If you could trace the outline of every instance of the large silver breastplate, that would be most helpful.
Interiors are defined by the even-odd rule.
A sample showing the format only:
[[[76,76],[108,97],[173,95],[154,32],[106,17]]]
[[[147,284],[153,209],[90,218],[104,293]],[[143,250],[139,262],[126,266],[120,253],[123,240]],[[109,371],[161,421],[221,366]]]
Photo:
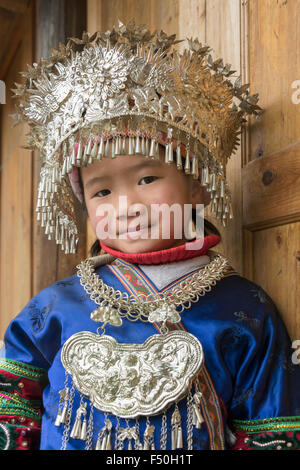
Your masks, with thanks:
[[[186,331],[174,331],[164,335],[154,335],[150,337],[142,344],[136,344],[118,343],[113,337],[105,335],[101,336],[87,331],[83,331],[73,335],[63,346],[61,357],[64,368],[71,377],[77,390],[91,401],[95,407],[104,412],[110,413],[123,418],[135,418],[139,416],[150,416],[158,414],[165,410],[171,404],[178,401],[186,395],[192,380],[200,369],[203,362],[203,353],[201,344],[196,337]]]

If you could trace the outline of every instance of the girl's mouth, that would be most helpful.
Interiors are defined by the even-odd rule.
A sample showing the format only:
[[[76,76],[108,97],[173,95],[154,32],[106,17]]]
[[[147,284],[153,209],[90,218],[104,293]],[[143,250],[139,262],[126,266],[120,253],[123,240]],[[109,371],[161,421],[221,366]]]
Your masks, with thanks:
[[[135,239],[140,238],[144,235],[148,234],[148,231],[150,227],[148,225],[144,227],[140,227],[136,228],[137,227],[131,228],[133,229],[128,228],[127,231],[123,232],[117,236],[119,237],[117,238],[126,239]]]

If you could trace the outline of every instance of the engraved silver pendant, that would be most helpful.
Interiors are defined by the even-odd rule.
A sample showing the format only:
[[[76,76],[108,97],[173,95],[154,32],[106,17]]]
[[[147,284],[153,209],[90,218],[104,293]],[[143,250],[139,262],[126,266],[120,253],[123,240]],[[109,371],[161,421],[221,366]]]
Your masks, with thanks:
[[[64,344],[61,355],[62,363],[67,373],[72,377],[74,385],[78,391],[92,402],[95,407],[104,412],[111,413],[121,418],[133,418],[156,415],[167,409],[173,403],[181,399],[187,395],[190,383],[199,371],[204,362],[202,346],[198,339],[190,333],[183,331],[174,331],[164,335],[154,335],[150,337],[142,344],[136,344],[118,343],[113,337],[106,335],[100,336],[94,333],[83,331],[72,335]]]

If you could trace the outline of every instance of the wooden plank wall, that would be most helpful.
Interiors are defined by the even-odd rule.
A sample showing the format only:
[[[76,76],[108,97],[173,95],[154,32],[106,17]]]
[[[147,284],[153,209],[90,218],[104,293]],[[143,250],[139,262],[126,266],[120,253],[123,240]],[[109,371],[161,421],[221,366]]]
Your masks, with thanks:
[[[86,27],[86,0],[27,0],[28,7],[18,21],[13,20],[14,28],[9,46],[0,65],[0,78],[6,83],[6,105],[0,105],[1,113],[1,169],[0,178],[1,186],[0,275],[0,340],[1,340],[10,320],[15,317],[34,295],[57,280],[72,275],[78,262],[86,256],[86,225],[82,211],[78,217],[81,236],[77,255],[65,255],[53,240],[49,241],[36,219],[35,209],[37,197],[37,189],[41,164],[38,154],[21,148],[25,141],[25,135],[28,131],[27,126],[12,127],[13,122],[9,115],[15,113],[11,90],[16,82],[20,83],[24,80],[19,73],[27,70],[27,65],[42,57],[49,57],[51,48],[57,48],[59,42],[66,43],[69,37],[74,36],[81,37]],[[6,5],[11,9],[14,2],[10,2]],[[75,208],[79,209],[79,202]]]
[[[57,48],[60,42],[66,44],[69,37],[82,37],[82,33],[86,28],[86,4],[85,0],[45,0],[35,0],[36,10],[36,43],[35,55],[37,59],[44,57],[49,57],[51,48]],[[81,233],[77,253],[66,255],[62,252],[60,246],[56,245],[55,240],[49,241],[40,225],[34,216],[33,225],[33,267],[34,265],[32,290],[34,294],[58,280],[70,276],[76,272],[75,266],[86,256],[86,224],[85,217],[80,208],[80,204],[75,197],[75,208],[78,214],[77,220],[79,232]],[[34,154],[34,205],[37,198],[37,190],[41,165],[40,159],[36,151]]]
[[[300,41],[300,2],[281,0],[250,0],[249,5],[249,59],[250,81],[253,88],[258,90],[264,113],[260,122],[251,122],[251,128],[248,158],[249,164],[243,168],[244,196],[244,224],[250,228],[245,231],[245,274],[263,287],[273,299],[286,323],[291,336],[295,339],[300,337],[300,166],[300,50],[298,46]]]
[[[232,76],[234,81],[241,73],[241,20],[245,7],[244,2],[237,0],[187,0],[88,0],[88,31],[92,33],[97,30],[106,30],[111,28],[113,24],[117,24],[119,19],[124,23],[135,17],[136,23],[146,24],[149,29],[163,29],[169,34],[176,33],[178,38],[183,39],[189,37],[198,38],[202,43],[207,42],[212,49],[211,53],[214,59],[222,57],[225,63],[229,62],[236,73]],[[242,257],[241,170],[241,152],[239,149],[233,159],[229,162],[227,171],[229,180],[234,194],[233,201],[233,208],[235,217],[228,228],[224,230],[217,221],[209,216],[209,209],[206,213],[206,217],[217,226],[222,236],[222,243],[217,247],[218,251],[225,254],[230,260],[235,269],[241,272],[243,268]],[[94,240],[94,235],[90,229],[88,235],[88,247]]]
[[[1,203],[0,270],[0,309],[1,313],[0,334],[1,339],[10,320],[14,317],[30,298],[32,293],[32,277],[33,273],[32,256],[32,216],[33,210],[32,203],[32,153],[19,147],[23,144],[27,126],[19,126],[12,128],[13,121],[8,115],[15,113],[14,103],[11,97],[10,89],[14,87],[14,82],[20,79],[19,71],[26,70],[26,64],[32,62],[33,56],[33,13],[30,7],[15,29],[14,41],[10,46],[14,48],[13,53],[9,53],[11,61],[5,64],[5,71],[2,70],[1,78],[6,84],[6,104],[1,106]]]

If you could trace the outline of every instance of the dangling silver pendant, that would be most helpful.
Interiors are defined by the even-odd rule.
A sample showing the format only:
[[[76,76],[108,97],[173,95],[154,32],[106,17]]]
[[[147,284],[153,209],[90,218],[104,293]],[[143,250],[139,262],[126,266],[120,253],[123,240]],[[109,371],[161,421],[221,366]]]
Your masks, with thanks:
[[[201,396],[202,396],[201,392],[195,392],[194,396],[193,397],[194,404],[193,405],[193,423],[197,429],[200,429],[202,424],[204,421],[203,417],[201,413],[200,402],[201,404]]]
[[[132,450],[132,440],[133,440],[135,444],[135,448],[138,450],[143,450],[143,447],[140,441],[137,427],[136,426],[130,427],[129,425],[125,428],[120,428],[119,431],[117,438],[119,443],[120,449],[121,450],[123,450],[124,446],[124,441],[128,440],[128,450]]]
[[[81,403],[76,413],[76,418],[70,436],[71,438],[85,440],[86,438],[86,409],[87,403],[85,402]],[[81,422],[81,418],[83,415],[83,423]]]
[[[59,404],[59,408],[57,416],[55,422],[55,426],[59,426],[66,423],[67,410],[68,406],[68,402],[69,390],[67,386],[66,388],[62,390],[59,392],[60,396],[60,402],[64,402],[63,408],[62,411]]]
[[[182,449],[183,445],[182,435],[181,418],[179,410],[177,405],[176,404],[175,409],[175,410],[172,416],[171,422],[172,428],[172,450],[178,449]]]
[[[95,450],[112,450],[111,437],[112,424],[110,420],[106,419],[105,425],[101,430],[98,435],[98,437]]]
[[[181,422],[181,418],[179,410],[177,404],[173,413],[171,421],[172,429],[172,450],[179,449],[183,448],[183,440]]]
[[[143,450],[155,450],[154,437],[154,433],[155,429],[154,425],[149,425],[151,424],[147,423],[145,432],[144,433],[144,443]]]

